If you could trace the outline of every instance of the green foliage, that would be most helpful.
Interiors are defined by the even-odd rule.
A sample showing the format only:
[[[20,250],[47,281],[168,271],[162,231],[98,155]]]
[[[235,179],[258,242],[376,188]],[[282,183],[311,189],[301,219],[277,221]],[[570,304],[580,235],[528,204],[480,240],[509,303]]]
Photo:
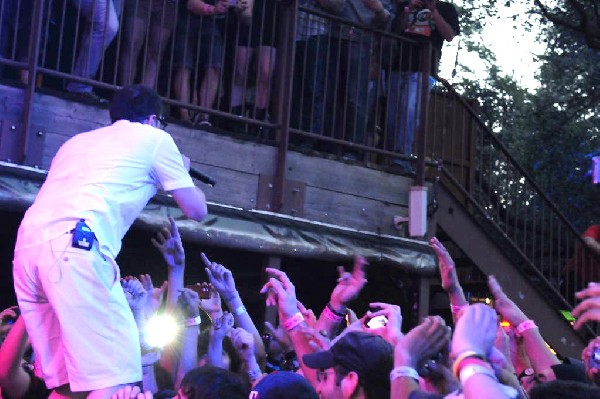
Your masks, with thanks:
[[[511,1],[499,2],[495,0],[465,0],[466,6],[462,6],[462,25],[473,23],[469,28],[463,30],[463,45],[466,50],[477,54],[485,62],[487,74],[484,78],[464,79],[458,83],[459,90],[467,97],[477,99],[480,104],[480,116],[509,149],[511,153],[534,178],[577,228],[582,230],[590,223],[600,221],[600,187],[593,186],[587,173],[591,163],[588,154],[600,150],[600,53],[589,46],[589,38],[571,26],[548,22],[544,25],[539,38],[548,44],[548,50],[540,57],[541,67],[536,76],[541,86],[535,92],[524,89],[510,76],[503,75],[493,54],[481,44],[481,27],[485,18],[493,17],[500,7],[511,7]],[[581,15],[566,6],[568,0],[558,0],[550,11],[571,22],[574,27],[580,25]],[[585,7],[591,7],[597,0],[578,0]],[[540,9],[531,1],[530,13],[539,13]],[[461,66],[463,71],[469,71],[468,66]]]

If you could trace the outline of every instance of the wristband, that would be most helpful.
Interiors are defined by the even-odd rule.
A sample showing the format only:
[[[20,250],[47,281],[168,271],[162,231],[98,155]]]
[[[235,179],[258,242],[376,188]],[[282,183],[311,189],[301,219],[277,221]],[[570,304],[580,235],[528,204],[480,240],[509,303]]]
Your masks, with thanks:
[[[481,355],[474,351],[465,351],[458,355],[455,360],[452,367],[452,371],[455,376],[458,377],[458,372],[460,367],[461,361],[462,363],[465,359],[472,358],[477,358],[481,360],[485,360],[485,357]]]
[[[247,312],[247,310],[243,304],[234,309],[232,313],[236,316],[240,316],[245,313]]]
[[[332,303],[328,303],[326,306],[326,308],[327,308],[335,315],[342,318],[345,318],[346,314],[344,311],[344,313],[336,311],[331,304]]]
[[[525,320],[518,325],[515,330],[517,335],[520,336],[526,331],[534,328],[538,328],[534,321],[532,320]]]
[[[286,331],[290,331],[299,325],[304,321],[304,318],[301,312],[297,312],[297,313],[288,319],[283,323],[283,326]]]
[[[194,318],[191,318],[184,321],[184,323],[185,327],[189,327],[196,326],[201,324],[201,315],[200,317],[199,315]]]
[[[476,365],[470,365],[463,368],[460,372],[459,379],[462,385],[464,386],[468,379],[477,374],[483,374],[488,376],[492,378],[497,382],[497,379],[493,372],[490,368]]]
[[[419,375],[415,368],[404,366],[398,366],[400,367],[395,367],[390,373],[389,377],[391,382],[396,379],[402,377],[409,377],[417,381],[419,380]]]
[[[461,312],[462,310],[463,309],[469,305],[455,306],[457,305],[452,305],[450,306],[452,314],[457,314]]]
[[[328,305],[324,308],[323,313],[323,315],[328,319],[334,322],[339,322],[343,320],[344,320],[344,316],[339,316],[339,314],[335,312],[331,309],[329,305]]]

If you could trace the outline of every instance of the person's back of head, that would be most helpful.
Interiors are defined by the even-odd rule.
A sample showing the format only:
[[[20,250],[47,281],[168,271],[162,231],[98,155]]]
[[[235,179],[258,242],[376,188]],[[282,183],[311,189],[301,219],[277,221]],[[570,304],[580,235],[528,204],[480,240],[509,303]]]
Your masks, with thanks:
[[[529,399],[600,399],[600,388],[596,387],[592,385],[576,381],[562,380],[556,380],[537,385],[530,390],[529,395]]]
[[[113,123],[118,120],[128,120],[134,122],[140,121],[145,118],[151,115],[162,116],[162,100],[155,90],[143,85],[137,84],[124,87],[115,93],[109,107],[110,118]]]
[[[247,399],[249,394],[249,389],[239,376],[227,370],[221,368],[209,366],[205,366],[190,370],[183,378],[181,384],[180,389],[185,399]]]

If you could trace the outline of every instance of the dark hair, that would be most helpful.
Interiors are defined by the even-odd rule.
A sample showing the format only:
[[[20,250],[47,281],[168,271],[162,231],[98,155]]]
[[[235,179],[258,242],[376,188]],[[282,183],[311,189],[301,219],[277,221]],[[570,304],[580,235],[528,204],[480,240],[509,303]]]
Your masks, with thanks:
[[[239,376],[227,370],[221,368],[209,366],[205,366],[190,370],[183,378],[180,387],[187,399],[244,399],[248,398],[249,390]]]
[[[535,386],[530,390],[529,395],[530,399],[600,399],[600,389],[589,384],[576,381],[562,380],[555,380],[549,382],[540,384]]]
[[[162,100],[155,90],[143,85],[138,84],[124,87],[115,93],[109,108],[110,117],[112,122],[123,119],[135,122],[139,121],[151,115],[156,115],[160,116],[162,113]]]

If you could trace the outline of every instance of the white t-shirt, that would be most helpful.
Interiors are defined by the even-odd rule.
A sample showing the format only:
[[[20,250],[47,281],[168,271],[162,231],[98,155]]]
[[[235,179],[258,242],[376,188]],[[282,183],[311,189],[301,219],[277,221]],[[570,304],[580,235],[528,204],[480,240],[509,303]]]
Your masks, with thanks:
[[[159,184],[166,191],[190,187],[194,184],[183,164],[182,157],[170,134],[148,125],[121,120],[109,126],[74,136],[61,147],[52,161],[48,175],[33,204],[27,211],[19,229],[15,250],[37,245],[57,237],[73,229],[78,219],[84,219],[96,235],[102,253],[115,258],[120,251],[122,238],[150,199],[155,195]]]

